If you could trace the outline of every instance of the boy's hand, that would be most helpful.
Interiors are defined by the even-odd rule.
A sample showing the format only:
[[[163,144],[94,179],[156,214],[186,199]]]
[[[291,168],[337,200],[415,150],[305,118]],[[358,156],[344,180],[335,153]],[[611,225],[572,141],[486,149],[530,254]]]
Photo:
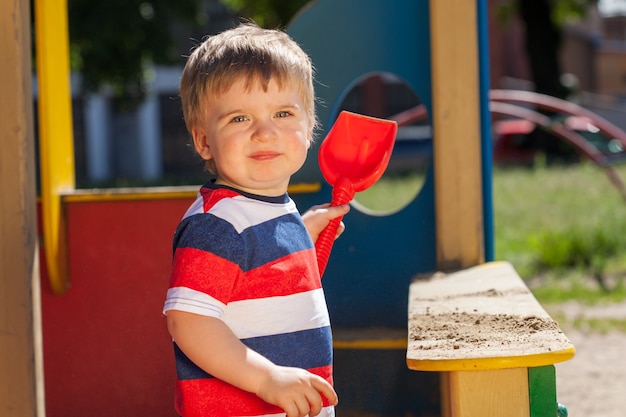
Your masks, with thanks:
[[[331,206],[327,202],[327,204],[313,206],[302,215],[302,218],[307,229],[314,243],[316,242],[320,234],[331,220],[344,215],[349,212],[350,208],[349,204],[338,206]],[[342,221],[337,229],[337,233],[335,239],[341,235],[345,229],[345,225]]]
[[[316,416],[322,411],[322,396],[326,397],[332,405],[337,405],[337,396],[331,385],[324,379],[303,369],[279,366],[275,366],[258,388],[257,395],[266,402],[277,405],[283,409],[288,417],[295,417]]]

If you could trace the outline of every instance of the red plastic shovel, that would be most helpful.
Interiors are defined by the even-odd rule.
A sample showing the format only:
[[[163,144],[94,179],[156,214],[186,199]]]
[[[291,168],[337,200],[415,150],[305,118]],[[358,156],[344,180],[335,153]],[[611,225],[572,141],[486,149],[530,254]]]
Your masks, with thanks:
[[[352,200],[356,192],[364,191],[375,183],[383,174],[388,164],[392,152],[397,130],[397,123],[393,121],[370,117],[346,111],[342,111],[320,147],[318,156],[320,168],[325,179],[333,188],[331,206],[336,206],[348,203]],[[320,274],[324,273],[341,218],[336,218],[327,225],[318,238],[316,244],[317,258]]]

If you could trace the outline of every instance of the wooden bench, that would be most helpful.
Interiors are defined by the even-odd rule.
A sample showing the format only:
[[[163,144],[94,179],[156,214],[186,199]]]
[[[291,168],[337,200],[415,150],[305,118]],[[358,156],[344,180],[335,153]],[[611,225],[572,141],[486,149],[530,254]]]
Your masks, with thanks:
[[[440,372],[442,417],[552,417],[557,416],[556,384],[554,364],[571,359],[575,353],[575,349],[556,323],[539,304],[509,262],[492,262],[449,274],[440,273],[419,277],[411,284],[409,294],[407,364],[410,370]]]

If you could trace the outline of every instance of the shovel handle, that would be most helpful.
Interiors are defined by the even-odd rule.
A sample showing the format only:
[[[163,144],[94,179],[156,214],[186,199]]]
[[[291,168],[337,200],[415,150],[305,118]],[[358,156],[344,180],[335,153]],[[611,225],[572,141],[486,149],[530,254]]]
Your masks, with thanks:
[[[339,226],[343,216],[340,216],[330,221],[326,227],[322,231],[318,237],[315,245],[318,265],[320,276],[323,276],[325,269],[327,265],[332,248],[337,232]],[[354,191],[350,182],[346,180],[344,182],[341,177],[337,182],[332,191],[332,200],[330,206],[338,206],[346,204],[350,202],[354,196]]]
[[[320,276],[324,274],[332,248],[338,227],[343,216],[342,217],[333,219],[320,234],[316,243],[317,260]]]

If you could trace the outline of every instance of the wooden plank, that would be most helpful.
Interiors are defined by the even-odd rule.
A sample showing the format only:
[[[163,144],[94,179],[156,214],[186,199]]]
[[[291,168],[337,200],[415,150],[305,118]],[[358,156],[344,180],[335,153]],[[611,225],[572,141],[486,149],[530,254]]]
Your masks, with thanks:
[[[554,365],[546,365],[548,366],[529,368],[528,371],[530,410],[530,417],[557,416],[558,412],[556,385],[556,374]]]
[[[448,387],[441,387],[448,392],[444,397],[450,402],[446,406],[442,405],[445,415],[457,417],[529,417],[528,376],[526,367],[501,370],[450,372],[444,380]]]
[[[114,201],[131,201],[154,200],[177,199],[195,199],[199,190],[199,185],[192,185],[188,186],[171,186],[137,187],[104,188],[92,189],[77,189],[61,196],[62,203],[80,203]],[[315,193],[321,191],[321,183],[298,183],[289,185],[288,191],[291,194]]]
[[[479,75],[476,1],[458,0],[434,0],[430,2],[431,36],[432,98],[432,114],[434,137],[434,156],[437,251],[438,266],[440,270],[458,269],[482,263],[484,259],[481,164]]]
[[[576,350],[556,323],[540,305],[513,268],[508,262],[492,262],[450,274],[434,274],[428,279],[419,279],[411,284],[409,296],[409,330],[407,354],[407,365],[413,370],[436,371],[484,370],[541,366],[572,359]]]
[[[43,416],[43,389],[39,297],[39,277],[37,244],[33,122],[32,108],[30,18],[29,1],[25,0],[3,1],[0,10],[0,50],[2,54],[0,65],[0,176],[0,270],[0,416]]]

